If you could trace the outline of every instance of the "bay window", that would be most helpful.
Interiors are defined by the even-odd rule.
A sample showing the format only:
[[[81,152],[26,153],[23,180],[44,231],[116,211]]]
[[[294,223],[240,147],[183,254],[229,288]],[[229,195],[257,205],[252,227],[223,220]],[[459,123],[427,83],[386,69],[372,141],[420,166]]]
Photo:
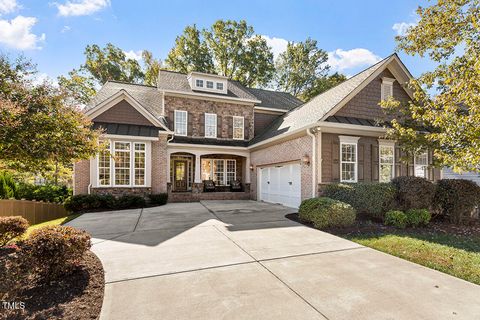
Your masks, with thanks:
[[[394,144],[391,142],[380,142],[379,147],[379,182],[389,182],[393,179],[394,175]]]
[[[97,172],[96,170],[97,180],[96,186],[101,187],[138,187],[147,185],[148,170],[147,166],[148,160],[149,144],[145,142],[115,141],[109,140],[105,145],[105,149],[98,153],[96,162]]]
[[[201,164],[201,168],[202,180],[213,180],[217,186],[229,186],[232,181],[236,179],[236,160],[232,159],[202,159]]]
[[[340,140],[340,178],[341,182],[357,182],[357,170],[358,166],[357,159],[357,144],[359,137],[339,136]]]
[[[414,158],[414,174],[416,177],[420,177],[427,178],[428,159],[428,155],[427,151],[423,151],[420,153],[415,155]]]

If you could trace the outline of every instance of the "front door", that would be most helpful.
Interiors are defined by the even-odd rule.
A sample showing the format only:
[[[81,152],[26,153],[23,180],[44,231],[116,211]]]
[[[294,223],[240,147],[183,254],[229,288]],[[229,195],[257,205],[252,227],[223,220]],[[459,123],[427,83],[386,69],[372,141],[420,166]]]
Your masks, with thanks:
[[[174,191],[187,191],[187,161],[181,160],[175,160],[174,163]]]

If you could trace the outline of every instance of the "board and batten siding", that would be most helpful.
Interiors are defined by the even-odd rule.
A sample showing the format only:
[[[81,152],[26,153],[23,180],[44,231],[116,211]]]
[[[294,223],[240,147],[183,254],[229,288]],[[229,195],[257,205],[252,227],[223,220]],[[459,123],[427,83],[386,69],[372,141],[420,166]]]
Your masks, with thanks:
[[[480,173],[472,172],[456,173],[450,168],[444,168],[443,171],[443,178],[446,179],[464,179],[473,181],[479,185],[480,185]]]

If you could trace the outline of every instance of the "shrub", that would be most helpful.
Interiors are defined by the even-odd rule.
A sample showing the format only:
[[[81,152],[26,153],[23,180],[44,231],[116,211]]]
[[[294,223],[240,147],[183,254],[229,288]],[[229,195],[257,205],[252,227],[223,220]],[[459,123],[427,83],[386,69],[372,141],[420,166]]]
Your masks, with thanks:
[[[166,193],[161,193],[159,194],[150,194],[149,197],[150,200],[150,204],[155,205],[164,205],[167,203],[168,199],[168,194]]]
[[[21,236],[25,233],[29,226],[28,221],[24,218],[20,216],[10,216],[6,217],[0,217],[0,246],[4,246],[10,241],[17,237]]]
[[[20,183],[18,189],[17,198],[22,199],[42,201],[48,202],[63,203],[72,195],[72,190],[66,186],[46,185],[36,185],[24,183]]]
[[[390,210],[392,211],[388,211],[385,215],[385,224],[394,226],[398,228],[404,228],[407,226],[408,220],[407,216],[403,211],[395,210]]]
[[[480,205],[480,187],[470,180],[458,179],[445,179],[438,181],[435,197],[435,202],[439,207],[442,213],[453,223],[459,224],[464,222],[465,218],[469,216],[476,206]]]
[[[12,174],[6,171],[0,171],[0,199],[6,199],[13,198],[16,196],[17,192],[17,185],[14,180]]]
[[[84,231],[67,226],[49,226],[35,230],[25,242],[26,254],[28,258],[30,268],[42,278],[47,281],[56,279],[69,273],[79,264],[84,254],[91,246],[90,235]]]
[[[312,222],[316,228],[337,227],[344,227],[352,225],[355,221],[356,215],[355,209],[350,205],[340,201],[325,197],[324,197],[305,200],[300,207],[299,213],[299,217],[305,220]]]
[[[425,226],[430,222],[431,218],[431,214],[428,209],[411,209],[405,212],[405,213],[407,217],[407,224],[415,227],[418,226]]]
[[[395,198],[397,207],[403,210],[428,208],[432,208],[433,200],[435,193],[435,185],[431,182],[424,178],[411,176],[401,176],[393,179],[392,183],[395,188],[396,192]]]
[[[366,213],[371,217],[377,219],[383,219],[384,213],[391,208],[395,195],[395,190],[391,184],[387,183],[354,183],[352,184],[335,184],[327,185],[324,191],[324,195],[333,199],[345,202],[351,205],[360,213]]]
[[[125,195],[118,198],[115,203],[115,207],[118,209],[122,209],[139,208],[145,207],[146,203],[144,198],[140,196],[132,195]]]

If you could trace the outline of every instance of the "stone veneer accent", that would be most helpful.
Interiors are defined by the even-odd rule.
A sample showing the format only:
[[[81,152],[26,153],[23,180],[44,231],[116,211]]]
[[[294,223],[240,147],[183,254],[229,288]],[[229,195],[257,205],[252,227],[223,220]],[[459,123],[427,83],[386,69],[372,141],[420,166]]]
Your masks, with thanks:
[[[88,194],[88,186],[90,183],[90,160],[82,160],[74,164],[74,179],[73,177],[74,182],[73,193],[74,195],[81,194]]]
[[[254,166],[254,170],[251,174],[251,198],[257,200],[257,172],[262,167],[291,162],[300,162],[304,155],[308,155],[312,160],[312,138],[306,135],[304,136],[290,140],[255,151],[251,152],[251,162]],[[312,194],[312,164],[301,164],[301,200],[311,198]]]
[[[244,116],[244,136],[245,140],[249,140],[253,138],[254,134],[254,126],[253,105],[246,105],[197,99],[169,96],[165,96],[165,113],[169,129],[174,130],[174,110],[184,110],[188,112],[188,118],[187,135],[193,137],[204,137],[204,113],[213,113],[217,114],[217,138],[222,139],[233,139],[233,116]]]
[[[126,195],[134,195],[143,197],[147,199],[148,199],[148,195],[152,193],[151,188],[147,187],[137,187],[133,188],[129,187],[114,187],[110,188],[91,188],[91,193],[93,194],[106,195],[112,195],[116,197],[118,197]]]

